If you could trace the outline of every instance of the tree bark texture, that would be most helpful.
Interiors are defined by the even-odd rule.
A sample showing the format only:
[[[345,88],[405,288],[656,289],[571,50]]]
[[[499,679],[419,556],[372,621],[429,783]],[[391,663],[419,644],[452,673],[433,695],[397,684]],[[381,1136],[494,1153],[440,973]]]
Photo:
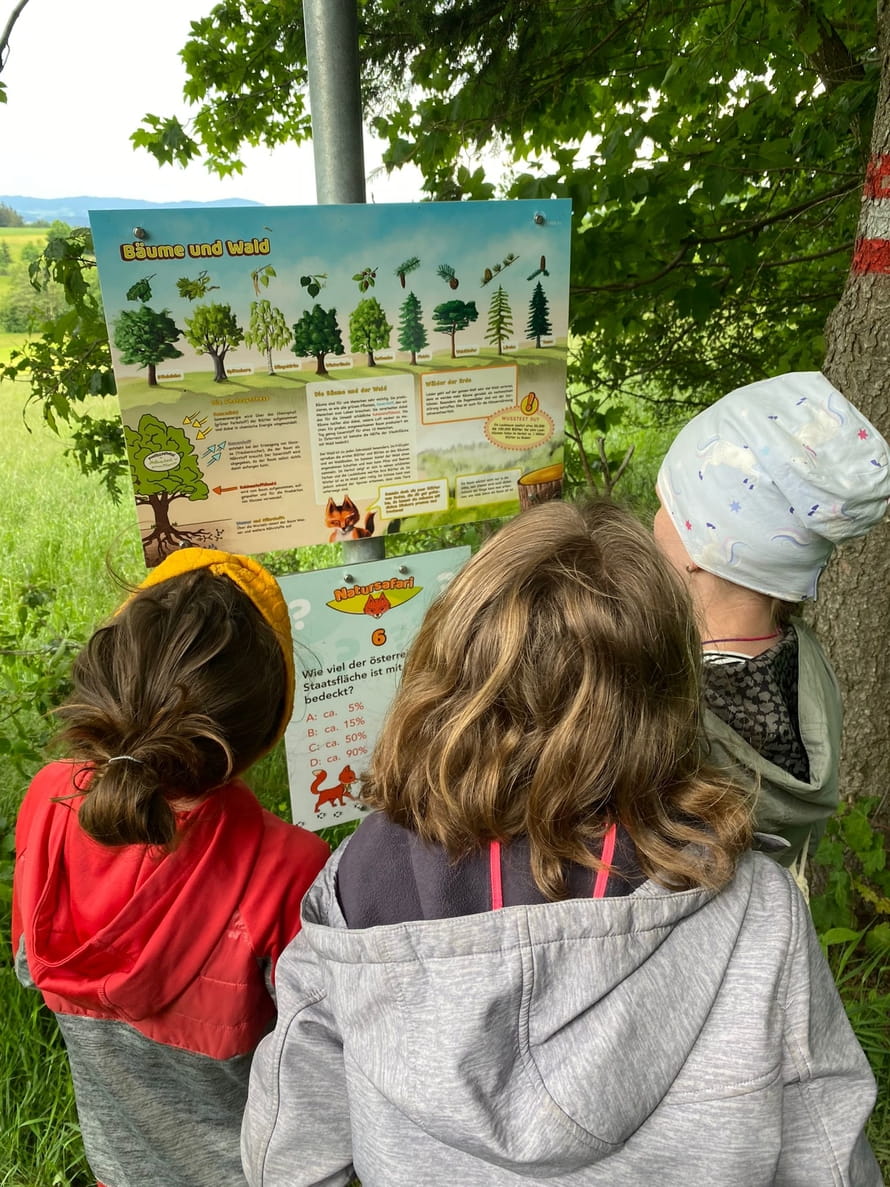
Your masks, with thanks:
[[[890,821],[890,576],[890,521],[886,519],[867,536],[841,546],[825,573],[812,617],[840,680],[845,716],[840,792],[847,799],[869,794],[886,797],[881,820]],[[854,257],[845,289],[826,326],[826,358],[823,370],[831,382],[873,422],[886,438],[890,435],[890,0],[878,0],[878,38],[882,74]]]

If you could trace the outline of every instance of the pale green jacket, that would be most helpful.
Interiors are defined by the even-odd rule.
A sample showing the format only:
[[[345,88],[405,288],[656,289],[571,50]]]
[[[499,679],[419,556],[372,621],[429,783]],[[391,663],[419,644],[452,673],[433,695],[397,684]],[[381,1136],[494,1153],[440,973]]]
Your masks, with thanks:
[[[789,865],[800,852],[809,836],[809,853],[813,851],[838,803],[838,774],[842,720],[842,709],[837,679],[817,638],[799,619],[792,622],[799,644],[798,716],[801,738],[809,760],[810,780],[802,782],[763,757],[710,710],[705,710],[705,728],[710,747],[708,759],[757,792],[755,824],[756,831],[778,835],[790,842],[790,848],[776,855],[783,865]]]

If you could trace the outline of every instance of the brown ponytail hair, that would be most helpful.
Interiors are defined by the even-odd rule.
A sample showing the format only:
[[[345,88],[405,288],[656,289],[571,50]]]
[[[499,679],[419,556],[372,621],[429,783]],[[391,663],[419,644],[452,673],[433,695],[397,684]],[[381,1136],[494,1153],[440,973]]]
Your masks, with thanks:
[[[249,767],[275,741],[281,730],[287,680],[281,640],[250,599],[228,578],[201,568],[138,591],[109,623],[96,631],[73,664],[73,695],[57,712],[65,726],[58,738],[75,762],[83,763],[91,774],[79,812],[79,823],[90,836],[106,845],[142,844],[169,847],[176,835],[175,816],[169,800],[197,798]]]
[[[431,608],[408,655],[400,687],[376,747],[363,788],[365,801],[458,859],[489,840],[529,837],[533,878],[548,899],[563,897],[567,861],[599,868],[592,852],[610,822],[620,822],[632,836],[643,871],[668,887],[723,886],[752,835],[746,794],[704,766],[701,750],[700,647],[687,592],[640,523],[614,503],[602,501],[580,506],[553,501],[533,508],[507,524],[476,554]]]

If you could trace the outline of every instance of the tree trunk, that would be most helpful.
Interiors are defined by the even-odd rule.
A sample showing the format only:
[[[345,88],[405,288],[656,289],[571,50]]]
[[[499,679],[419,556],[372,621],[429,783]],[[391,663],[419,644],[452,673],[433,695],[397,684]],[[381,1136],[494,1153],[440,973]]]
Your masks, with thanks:
[[[227,376],[224,365],[224,358],[225,352],[218,352],[211,350],[210,353],[214,361],[215,374],[214,375],[214,382],[227,382]]]
[[[169,517],[169,510],[171,499],[168,494],[149,495],[148,502],[151,507],[154,518],[154,532],[159,533],[171,533],[173,529]]]
[[[886,519],[866,537],[843,545],[824,575],[813,619],[838,675],[842,690],[845,718],[840,791],[845,798],[884,793],[890,784],[890,743],[887,730],[887,705],[890,700],[890,599],[886,593],[890,579],[890,525]],[[890,431],[890,190],[890,0],[878,0],[878,35],[882,74],[854,257],[845,289],[826,326],[827,353],[823,369],[829,380],[887,436]]]
[[[323,375],[327,376],[329,373],[326,368],[325,363],[326,352],[320,352],[315,355],[317,364],[316,375]]]
[[[149,363],[147,366],[147,381],[149,386],[158,386],[156,372],[156,363]]]

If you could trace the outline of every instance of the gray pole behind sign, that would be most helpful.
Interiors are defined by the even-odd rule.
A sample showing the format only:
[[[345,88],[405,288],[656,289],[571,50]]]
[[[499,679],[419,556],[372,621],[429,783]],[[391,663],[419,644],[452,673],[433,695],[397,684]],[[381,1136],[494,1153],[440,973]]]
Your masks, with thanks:
[[[365,186],[358,44],[357,6],[354,0],[303,0],[310,106],[316,177],[316,191],[318,204],[365,203]]]
[[[364,203],[366,199],[364,168],[362,115],[361,107],[357,11],[355,0],[303,0],[317,200],[319,204]],[[385,545],[382,537],[369,537],[343,543],[344,562],[353,564],[385,558]]]

